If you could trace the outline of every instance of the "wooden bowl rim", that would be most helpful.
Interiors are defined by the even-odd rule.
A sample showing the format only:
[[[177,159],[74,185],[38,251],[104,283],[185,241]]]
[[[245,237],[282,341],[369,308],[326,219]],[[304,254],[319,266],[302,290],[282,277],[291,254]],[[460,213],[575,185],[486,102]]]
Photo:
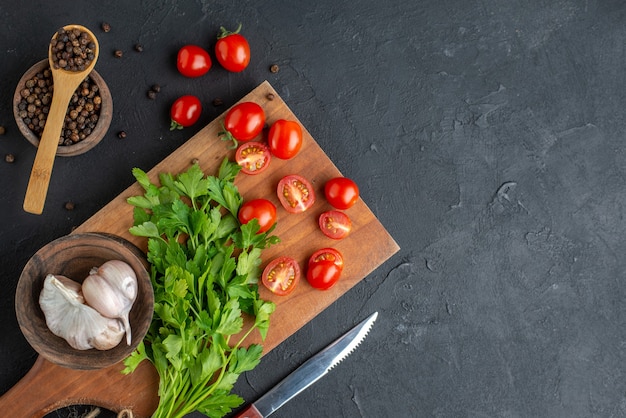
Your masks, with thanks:
[[[148,268],[148,264],[142,251],[124,239],[110,234],[92,233],[78,233],[64,236],[49,243],[36,252],[27,262],[20,276],[16,290],[15,307],[18,324],[29,344],[42,356],[51,362],[64,367],[82,370],[90,370],[108,367],[121,361],[133,352],[145,336],[150,326],[154,310],[154,295]],[[48,329],[38,301],[45,277],[46,261],[45,254],[54,256],[65,251],[78,251],[74,258],[94,258],[104,261],[112,258],[94,253],[94,249],[100,249],[103,254],[116,253],[134,269],[137,276],[139,292],[130,314],[132,333],[131,345],[127,345],[125,337],[116,347],[109,350],[75,350],[63,339],[55,335]],[[81,282],[85,277],[69,277],[72,279]],[[49,272],[55,274],[63,274],[63,272]],[[31,276],[31,271],[36,277]]]
[[[83,140],[71,145],[66,145],[58,146],[56,155],[66,157],[79,155],[88,151],[100,143],[108,131],[112,120],[113,108],[113,102],[110,90],[101,75],[94,68],[89,75],[98,86],[102,102],[99,118],[94,129],[90,135]],[[19,115],[19,110],[18,106],[21,101],[21,91],[25,86],[26,81],[32,77],[33,75],[49,66],[49,59],[43,59],[30,67],[22,76],[17,84],[13,99],[13,108],[14,118],[19,130],[26,139],[37,148],[41,139],[37,135],[30,130]]]

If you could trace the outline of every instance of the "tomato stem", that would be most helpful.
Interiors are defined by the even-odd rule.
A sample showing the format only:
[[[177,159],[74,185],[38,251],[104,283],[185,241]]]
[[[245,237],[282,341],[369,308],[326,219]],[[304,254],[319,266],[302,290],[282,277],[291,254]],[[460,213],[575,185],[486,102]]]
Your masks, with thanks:
[[[242,23],[239,23],[239,24],[236,30],[231,32],[232,31],[229,31],[222,26],[220,28],[220,32],[217,37],[217,39],[221,39],[226,37],[227,36],[235,34],[239,34],[242,28]]]
[[[184,128],[184,126],[172,119],[170,125],[170,131],[176,130],[180,130]]]
[[[238,147],[238,143],[237,139],[233,136],[231,132],[228,131],[225,127],[223,123],[222,124],[222,131],[218,132],[218,135],[222,141],[232,141],[233,143],[233,147],[232,145],[231,149],[235,149]]]

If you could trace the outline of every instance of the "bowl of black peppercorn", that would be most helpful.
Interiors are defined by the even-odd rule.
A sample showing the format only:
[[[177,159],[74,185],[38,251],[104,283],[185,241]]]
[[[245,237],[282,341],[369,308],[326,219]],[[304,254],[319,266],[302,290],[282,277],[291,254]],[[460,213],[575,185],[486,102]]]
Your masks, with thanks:
[[[56,156],[74,156],[82,154],[93,148],[103,139],[109,128],[112,118],[113,104],[110,91],[104,80],[94,69],[78,87],[69,103],[57,150]],[[38,62],[26,71],[19,81],[14,94],[13,103],[14,116],[18,127],[23,136],[37,148],[44,128],[51,102],[54,89],[53,79],[48,59]]]

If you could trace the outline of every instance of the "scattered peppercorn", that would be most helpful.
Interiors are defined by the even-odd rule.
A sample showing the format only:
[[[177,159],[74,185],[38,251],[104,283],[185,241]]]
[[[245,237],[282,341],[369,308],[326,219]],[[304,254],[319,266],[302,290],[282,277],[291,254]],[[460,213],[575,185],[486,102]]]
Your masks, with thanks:
[[[106,33],[108,33],[111,29],[111,27],[109,23],[105,22],[104,21],[101,25],[102,30]]]
[[[66,30],[62,27],[53,38],[50,43],[52,54],[52,63],[55,69],[63,69],[67,71],[81,71],[88,67],[95,58],[96,45],[88,33],[77,28]]]
[[[154,92],[159,93],[161,90],[161,86],[158,84],[153,84],[151,88]]]
[[[148,98],[152,100],[155,100],[157,95],[157,92],[153,91],[155,90],[150,89],[147,93]]]
[[[114,56],[117,58],[121,58],[123,55],[123,51],[119,50],[115,50],[114,52]]]
[[[142,44],[135,44],[134,48],[136,52],[143,52],[144,49]]]
[[[67,201],[64,206],[66,210],[71,211],[75,209],[75,203],[71,201]]]
[[[98,85],[88,76],[78,87],[70,100],[59,140],[59,145],[71,145],[84,139],[91,134],[99,119],[102,102]],[[21,100],[18,104],[18,115],[26,125],[37,137],[41,138],[49,111],[54,89],[52,74],[49,65],[25,82],[24,88],[20,92]]]
[[[192,166],[193,164],[197,164],[199,163],[199,159],[197,158],[193,158],[191,161]]]
[[[213,103],[213,106],[217,107],[223,105],[223,100],[220,98],[215,98],[212,103]]]
[[[125,131],[122,131],[118,132],[118,138],[123,139],[124,139],[128,136],[127,135]]]
[[[273,93],[268,93],[266,96],[267,99],[271,101],[274,100],[275,97]]]
[[[6,128],[4,126],[0,125],[0,135],[4,135],[6,132]]]
[[[277,73],[279,70],[279,66],[276,64],[274,64],[270,66],[270,72],[275,73]]]
[[[13,163],[15,161],[15,157],[14,155],[9,153],[5,155],[5,161],[8,163]]]

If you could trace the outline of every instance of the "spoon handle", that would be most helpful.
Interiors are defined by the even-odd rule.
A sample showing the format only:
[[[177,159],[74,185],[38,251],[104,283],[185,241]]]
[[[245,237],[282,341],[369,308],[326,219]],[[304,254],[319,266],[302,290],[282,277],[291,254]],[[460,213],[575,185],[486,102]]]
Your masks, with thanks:
[[[60,135],[63,125],[69,102],[73,94],[74,90],[60,88],[55,90],[50,109],[41,139],[36,154],[27,188],[23,207],[26,212],[37,214],[41,214],[43,210]]]

